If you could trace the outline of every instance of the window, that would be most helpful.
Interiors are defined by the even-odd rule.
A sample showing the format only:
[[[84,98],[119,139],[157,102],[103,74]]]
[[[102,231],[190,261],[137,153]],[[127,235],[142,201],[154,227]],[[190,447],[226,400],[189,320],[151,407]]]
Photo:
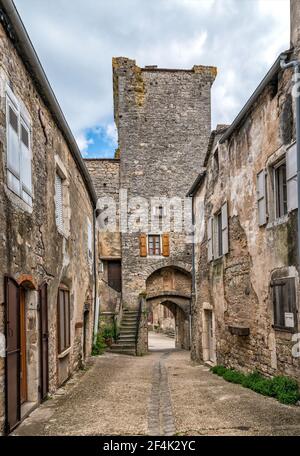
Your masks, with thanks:
[[[155,256],[159,256],[170,257],[170,240],[169,233],[163,233],[161,236],[160,234],[154,235],[140,234],[140,257]]]
[[[108,261],[108,286],[112,288],[118,292],[121,292],[122,288],[121,269],[121,261]]]
[[[220,257],[223,255],[222,236],[222,215],[221,210],[215,217],[215,231],[216,229],[215,238],[216,242],[215,249],[215,257]]]
[[[272,281],[271,285],[273,292],[273,299],[274,321],[274,327],[278,329],[283,329],[293,331],[296,329],[297,325],[296,300],[296,295],[295,278],[285,278],[281,279],[277,279]]]
[[[257,175],[257,194],[258,216],[258,222],[260,226],[266,225],[269,216],[270,217],[270,221],[275,220],[298,208],[297,189],[297,146],[295,142],[292,146],[287,149],[285,158],[275,165],[271,165],[268,172],[264,169]],[[268,183],[267,178],[269,174],[274,185],[267,186]]]
[[[32,206],[32,160],[31,149],[30,124],[25,115],[21,113],[16,98],[12,95],[7,97],[7,184],[10,189],[24,200],[28,205]]]
[[[149,235],[148,238],[148,253],[150,256],[154,256],[161,255],[161,239],[160,235]]]
[[[69,290],[65,286],[61,285],[59,289],[58,296],[58,351],[60,355],[62,353],[70,347],[70,319],[71,321],[70,312],[70,297]]]
[[[213,158],[213,168],[215,173],[218,174],[219,172],[219,152],[218,147],[214,153]]]
[[[287,187],[286,162],[284,161],[277,165],[274,169],[274,178],[275,200],[275,206],[276,218],[279,218],[283,216],[288,213],[287,198]]]
[[[55,177],[55,200],[56,220],[56,224],[59,230],[62,232],[64,231],[64,227],[63,208],[63,179],[58,172],[56,172]]]
[[[214,216],[209,218],[207,228],[207,239],[208,257],[208,261],[219,258],[225,255],[229,252],[228,239],[228,206],[226,201],[222,206],[221,211],[217,212]]]

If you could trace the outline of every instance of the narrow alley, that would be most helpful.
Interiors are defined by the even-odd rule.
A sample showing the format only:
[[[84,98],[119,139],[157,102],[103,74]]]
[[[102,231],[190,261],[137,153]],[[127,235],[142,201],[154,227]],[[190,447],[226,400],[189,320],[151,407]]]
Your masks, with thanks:
[[[162,335],[152,334],[149,340],[151,351],[148,356],[138,357],[106,353],[102,356],[94,358],[86,372],[80,371],[62,388],[26,419],[13,434],[19,436],[34,435],[39,436],[70,435],[300,435],[300,407],[283,405],[271,398],[267,398],[236,385],[230,384],[209,372],[209,368],[203,365],[192,365],[188,351],[174,349],[172,339]]]

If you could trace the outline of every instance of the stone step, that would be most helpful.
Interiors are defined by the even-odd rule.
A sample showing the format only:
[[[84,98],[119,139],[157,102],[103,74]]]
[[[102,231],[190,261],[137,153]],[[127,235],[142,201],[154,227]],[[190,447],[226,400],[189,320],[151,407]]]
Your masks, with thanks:
[[[136,338],[135,337],[134,335],[121,335],[118,340],[118,342],[131,342],[135,343]]]
[[[122,342],[115,344],[114,343],[111,347],[112,350],[119,349],[124,349],[135,350],[135,342],[130,343],[128,342],[120,343]]]
[[[116,353],[126,355],[136,356],[136,350],[126,349],[117,348],[112,350],[110,350],[114,353]]]

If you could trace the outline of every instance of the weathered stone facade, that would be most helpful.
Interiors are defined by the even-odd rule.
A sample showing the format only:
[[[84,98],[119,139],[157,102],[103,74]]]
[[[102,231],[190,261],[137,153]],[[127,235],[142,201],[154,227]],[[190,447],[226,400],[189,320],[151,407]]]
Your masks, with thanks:
[[[194,66],[192,70],[172,70],[153,67],[139,68],[133,60],[122,58],[113,58],[113,70],[115,121],[118,129],[119,147],[117,152],[119,160],[119,194],[116,214],[120,217],[115,234],[101,229],[100,240],[100,254],[104,251],[109,253],[104,255],[104,262],[119,257],[118,249],[111,246],[118,243],[118,231],[121,231],[120,244],[120,256],[122,260],[122,307],[136,309],[138,305],[140,293],[149,292],[148,285],[156,274],[158,282],[153,284],[154,289],[159,290],[159,275],[165,271],[185,278],[188,282],[187,289],[181,290],[179,281],[176,288],[164,288],[164,296],[156,296],[157,303],[167,303],[175,315],[178,323],[177,345],[189,349],[189,320],[191,292],[192,247],[187,240],[188,227],[184,226],[184,209],[188,212],[190,208],[184,206],[184,199],[190,184],[191,177],[196,177],[203,163],[211,126],[210,94],[211,86],[216,76],[216,68],[212,67]],[[87,165],[92,176],[98,197],[112,196],[115,201],[116,194],[117,174],[115,161],[97,161],[87,160]],[[148,234],[159,236],[162,242],[163,236],[167,235],[168,253],[161,251],[159,255],[141,254],[141,235],[145,236],[145,246],[147,251]],[[113,306],[109,304],[112,291],[107,285],[107,275],[104,267],[101,305],[103,311],[111,311]],[[164,212],[162,226],[153,222],[153,210],[162,204]],[[111,176],[110,187],[103,187],[102,181],[110,166],[115,167],[115,175]],[[138,210],[146,201],[146,221]],[[183,228],[176,229],[174,219],[178,216]],[[170,223],[165,230],[165,218],[170,215]],[[179,306],[183,303],[184,310]],[[171,204],[170,198],[175,198]],[[148,307],[152,306],[149,300]]]
[[[300,362],[293,352],[299,330],[299,266],[297,258],[297,210],[294,204],[295,178],[288,180],[295,165],[295,100],[291,97],[292,83],[292,70],[282,71],[278,60],[271,71],[272,77],[265,81],[263,88],[247,108],[244,117],[236,120],[231,130],[213,132],[206,160],[206,172],[199,181],[194,196],[196,227],[195,264],[195,286],[196,296],[193,305],[193,327],[192,358],[225,365],[247,371],[258,370],[267,375],[282,374],[291,376],[299,380]],[[295,12],[299,11],[298,17],[292,20],[299,27],[300,17],[299,2],[291,2]],[[290,288],[287,295],[283,294],[276,295],[287,283]],[[218,233],[218,214],[222,216],[221,227]],[[283,318],[279,326],[276,317],[280,312]],[[296,39],[298,33],[292,28],[292,40]],[[289,60],[298,55],[289,54]],[[223,242],[223,253],[219,248]],[[283,173],[280,179],[280,166]]]
[[[40,392],[42,379],[40,375],[42,338],[48,337],[48,359],[49,393],[54,392],[58,386],[65,382],[91,352],[94,308],[94,271],[93,260],[89,254],[88,222],[92,230],[96,200],[91,193],[91,185],[86,184],[83,161],[76,157],[65,136],[59,122],[54,116],[48,105],[47,97],[36,81],[35,75],[29,64],[24,65],[25,56],[20,57],[16,32],[11,25],[10,36],[2,24],[9,25],[11,17],[1,11],[0,36],[0,229],[1,236],[0,249],[0,333],[2,337],[12,330],[6,316],[9,296],[5,292],[5,277],[9,276],[25,300],[24,318],[26,346],[21,347],[22,357],[26,357],[27,388],[25,401],[22,405],[20,419],[41,400]],[[8,96],[17,102],[30,121],[30,144],[32,180],[32,204],[28,204],[9,188],[8,181]],[[61,283],[68,289],[70,300],[70,347],[62,353],[58,353],[58,290]],[[5,386],[8,374],[7,357],[0,347],[0,434],[4,431],[5,421],[8,429],[13,425],[5,414],[5,403],[8,393]],[[63,232],[57,228],[55,194],[55,180],[57,171],[64,174],[62,196]],[[40,334],[40,302],[39,291],[42,284],[47,284],[48,333]],[[14,319],[20,319],[20,310],[18,302]]]

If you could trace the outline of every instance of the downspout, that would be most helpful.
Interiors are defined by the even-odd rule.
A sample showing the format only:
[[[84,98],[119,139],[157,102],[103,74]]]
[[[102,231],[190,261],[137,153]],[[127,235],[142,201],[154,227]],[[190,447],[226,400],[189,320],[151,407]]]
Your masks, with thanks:
[[[93,239],[94,247],[93,245],[94,255],[93,267],[94,281],[94,324],[93,339],[93,343],[95,343],[97,338],[99,321],[100,305],[100,301],[98,295],[98,287],[97,264],[98,256],[96,250],[97,246],[96,241],[97,230],[96,228],[97,224],[97,220],[98,210],[94,208],[93,215]]]
[[[192,344],[192,305],[194,301],[195,297],[195,223],[194,202],[194,195],[192,195],[192,224],[193,230],[192,251],[192,294],[190,304],[189,325],[190,346],[190,350],[191,350]]]
[[[298,204],[298,237],[297,235],[298,241],[298,268],[300,268],[300,93],[296,95],[296,139],[297,161],[297,184],[298,190],[297,188]],[[283,70],[290,68],[294,68],[295,85],[299,79],[300,83],[300,75],[299,77],[300,69],[300,60],[294,60],[286,63],[287,55],[283,54],[280,61],[280,65]]]

